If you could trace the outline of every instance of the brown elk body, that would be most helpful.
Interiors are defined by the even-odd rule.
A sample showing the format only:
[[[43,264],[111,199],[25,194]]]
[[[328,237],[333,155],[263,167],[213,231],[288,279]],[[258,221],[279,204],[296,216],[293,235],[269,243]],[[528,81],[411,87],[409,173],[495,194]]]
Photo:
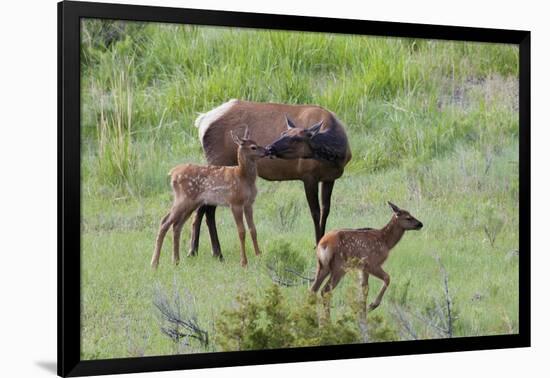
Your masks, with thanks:
[[[200,206],[230,206],[238,229],[241,253],[241,265],[246,266],[247,262],[245,250],[245,230],[243,220],[243,213],[248,225],[256,255],[260,254],[253,217],[253,211],[252,207],[257,193],[256,184],[257,170],[256,166],[257,160],[267,155],[266,150],[248,138],[248,129],[243,139],[238,138],[231,133],[234,143],[238,145],[238,165],[233,167],[217,166],[203,166],[191,164],[182,164],[175,167],[170,171],[171,183],[174,195],[174,201],[170,212],[162,219],[156,240],[156,245],[151,262],[153,269],[158,266],[163,240],[169,228],[173,226],[173,261],[176,265],[179,261],[179,243],[182,227],[191,214]]]
[[[330,231],[321,239],[317,247],[317,269],[314,281],[311,287],[312,292],[317,292],[324,280],[329,276],[328,281],[323,288],[322,294],[326,294],[336,287],[349,268],[357,268],[361,270],[361,282],[365,304],[368,293],[368,279],[371,274],[384,282],[375,300],[370,304],[368,309],[372,310],[378,307],[390,282],[390,276],[381,268],[389,255],[390,250],[400,241],[405,231],[410,230],[419,230],[423,226],[421,222],[413,217],[409,212],[389,203],[394,213],[388,224],[380,229],[365,228],[361,229],[343,229]]]
[[[279,159],[264,159],[258,162],[257,169],[259,176],[267,180],[279,181],[290,180],[299,180],[303,182],[315,229],[316,243],[324,233],[330,209],[330,202],[334,181],[342,175],[346,164],[352,158],[344,127],[332,112],[318,106],[304,105],[291,105],[231,100],[197,118],[195,124],[199,129],[199,134],[206,158],[209,164],[221,166],[231,166],[237,164],[236,146],[228,138],[229,132],[248,127],[257,142],[263,146],[278,140],[278,145],[292,139],[292,144],[279,151],[275,142],[268,150],[271,156]],[[203,215],[205,214],[212,245],[212,251],[215,256],[222,257],[215,224],[215,205],[208,205],[200,207],[195,218],[189,254],[194,255],[198,250],[200,227]],[[321,183],[322,209],[319,205],[319,183]],[[302,127],[297,128],[291,120]],[[287,132],[293,135],[280,135]]]

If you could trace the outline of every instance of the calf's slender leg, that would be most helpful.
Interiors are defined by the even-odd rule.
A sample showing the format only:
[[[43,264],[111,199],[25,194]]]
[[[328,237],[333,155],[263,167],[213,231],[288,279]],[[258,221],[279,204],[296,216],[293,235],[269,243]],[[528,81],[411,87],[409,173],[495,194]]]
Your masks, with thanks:
[[[334,289],[345,274],[345,270],[340,268],[336,268],[338,269],[332,269],[329,281],[325,285],[322,290],[322,295],[326,295],[327,294]]]
[[[192,226],[192,232],[190,244],[190,248],[188,252],[188,256],[194,256],[198,253],[200,233],[201,225],[203,217],[206,211],[206,206],[204,205],[198,208],[195,214],[194,220]]]
[[[179,218],[173,225],[173,249],[172,260],[175,265],[179,265],[180,256],[179,251],[180,247],[180,243],[181,231],[184,225],[187,220],[191,215],[194,209],[192,208],[187,208],[181,211]]]
[[[366,317],[367,301],[369,289],[369,285],[368,282],[369,278],[369,274],[366,268],[364,268],[361,272],[361,286],[362,290],[361,297],[361,313],[360,315],[363,320]]]
[[[390,283],[390,276],[381,268],[374,268],[372,269],[371,269],[370,273],[376,277],[382,280],[384,283],[379,292],[375,300],[369,305],[368,310],[371,311],[377,308],[379,305],[386,290]]]
[[[218,236],[216,225],[215,216],[216,206],[209,205],[205,206],[206,216],[206,221],[209,231],[210,239],[211,241],[212,255],[222,261],[223,261],[223,257]]]
[[[317,264],[317,268],[314,281],[312,285],[310,290],[315,293],[317,292],[323,282],[330,272],[329,267],[327,266],[322,266],[318,261]]]
[[[172,223],[170,218],[171,212],[170,212],[164,216],[161,221],[158,233],[157,233],[155,249],[151,261],[151,266],[154,270],[158,267],[160,254],[164,238],[168,230]]]
[[[261,252],[258,245],[257,238],[257,234],[254,222],[253,215],[253,211],[252,206],[245,206],[244,208],[244,212],[251,237],[255,251],[255,253],[257,256],[261,254]]]
[[[323,288],[321,294],[323,298],[323,303],[325,310],[325,314],[329,319],[330,315],[330,299],[331,295],[330,294],[333,289],[337,286],[339,282],[345,274],[345,270],[341,268],[341,265],[334,264],[334,259],[330,268],[330,276],[328,281]]]
[[[230,206],[237,226],[240,243],[241,257],[241,266],[246,267],[247,265],[247,259],[245,249],[245,229],[243,219],[243,206]]]

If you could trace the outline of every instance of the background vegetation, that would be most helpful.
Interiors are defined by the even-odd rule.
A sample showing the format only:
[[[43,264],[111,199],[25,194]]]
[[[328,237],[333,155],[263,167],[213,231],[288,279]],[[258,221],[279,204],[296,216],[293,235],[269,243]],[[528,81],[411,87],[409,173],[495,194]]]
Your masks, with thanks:
[[[81,75],[82,125],[82,358],[89,359],[304,345],[516,333],[518,322],[518,48],[506,45],[373,37],[83,20],[82,25]],[[159,220],[172,203],[166,172],[182,161],[205,162],[193,121],[200,114],[232,98],[290,103],[315,103],[334,111],[346,125],[354,157],[335,186],[328,228],[382,226],[392,215],[384,202],[390,200],[407,209],[424,223],[423,231],[407,233],[385,265],[393,281],[381,306],[364,322],[358,320],[356,275],[349,273],[332,296],[332,321],[320,322],[319,304],[306,293],[314,268],[314,234],[301,182],[270,183],[260,180],[255,212],[262,257],[256,258],[249,247],[249,268],[243,271],[238,262],[238,237],[229,211],[218,210],[218,223],[225,264],[212,259],[205,226],[198,258],[185,258],[177,268],[170,264],[171,237],[167,237],[158,272],[151,271],[149,264]],[[238,329],[236,319],[246,320],[253,326]],[[381,284],[371,277],[371,297]],[[183,245],[189,240],[190,224],[183,230]]]

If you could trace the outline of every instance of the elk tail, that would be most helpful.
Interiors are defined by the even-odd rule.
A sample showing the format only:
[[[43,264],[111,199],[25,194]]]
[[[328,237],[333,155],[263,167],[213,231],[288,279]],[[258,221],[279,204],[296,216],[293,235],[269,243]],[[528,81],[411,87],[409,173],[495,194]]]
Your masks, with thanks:
[[[321,241],[318,245],[317,249],[317,253],[318,261],[321,266],[327,266],[329,265],[332,258],[332,252],[328,242],[325,241]]]
[[[194,123],[194,126],[199,129],[199,136],[201,143],[204,148],[204,138],[208,128],[227,112],[230,108],[239,101],[235,99],[232,99],[227,102],[205,113],[201,113],[196,119]]]

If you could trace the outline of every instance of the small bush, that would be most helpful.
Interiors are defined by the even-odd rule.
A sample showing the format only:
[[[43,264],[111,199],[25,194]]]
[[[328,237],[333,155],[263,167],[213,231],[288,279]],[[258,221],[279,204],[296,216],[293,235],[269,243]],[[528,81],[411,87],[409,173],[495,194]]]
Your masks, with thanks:
[[[394,341],[400,339],[399,336],[394,327],[390,326],[387,320],[380,314],[371,314],[368,319],[368,334],[370,342]]]
[[[153,300],[153,304],[158,311],[157,316],[161,332],[173,341],[178,348],[181,346],[188,346],[193,342],[197,343],[202,348],[208,347],[209,343],[209,334],[199,323],[198,317],[193,305],[194,299],[190,293],[185,293],[184,299],[177,289],[177,285],[175,282],[174,287],[174,295],[170,298],[159,284],[156,286]]]
[[[355,314],[351,316],[358,324],[363,342],[378,342],[399,340],[400,338],[396,329],[390,325],[382,315],[378,312],[367,315],[366,308],[366,303],[363,296],[361,285],[355,285],[348,288],[346,295],[346,301],[350,309],[349,314]],[[405,289],[405,296],[408,289]]]
[[[492,247],[494,247],[497,238],[503,228],[505,223],[503,218],[498,211],[492,204],[487,203],[484,208],[482,214],[481,226],[486,237]]]
[[[309,282],[306,271],[308,264],[305,258],[286,240],[277,240],[271,244],[266,257],[266,266],[271,276],[272,280],[281,285],[286,286],[294,286],[308,283]]]
[[[223,312],[215,325],[216,333],[215,339],[220,348],[225,351],[266,349],[338,344],[347,344],[361,341],[358,326],[353,316],[349,315],[340,316],[334,321],[324,318],[320,318],[317,312],[317,297],[311,294],[304,300],[304,305],[297,307],[291,307],[282,294],[280,288],[276,285],[272,285],[267,291],[264,300],[253,301],[249,293],[240,294],[237,298],[236,308]]]

